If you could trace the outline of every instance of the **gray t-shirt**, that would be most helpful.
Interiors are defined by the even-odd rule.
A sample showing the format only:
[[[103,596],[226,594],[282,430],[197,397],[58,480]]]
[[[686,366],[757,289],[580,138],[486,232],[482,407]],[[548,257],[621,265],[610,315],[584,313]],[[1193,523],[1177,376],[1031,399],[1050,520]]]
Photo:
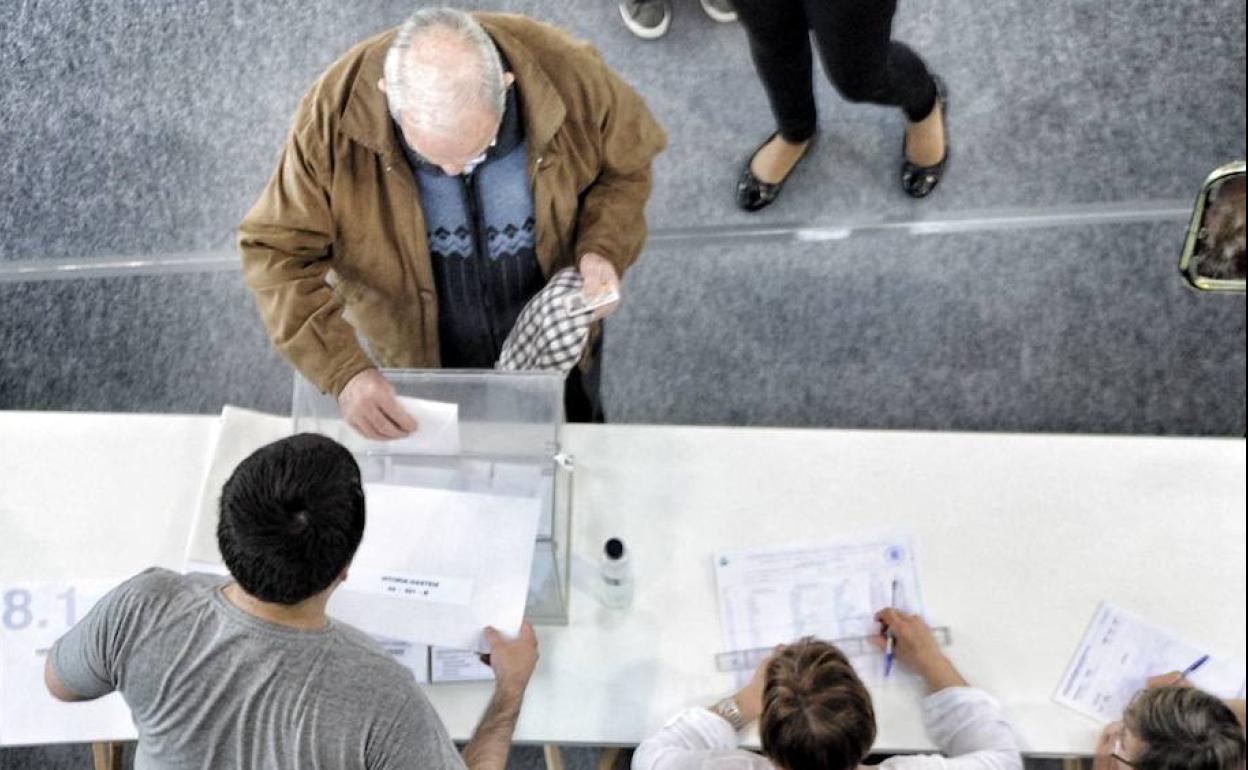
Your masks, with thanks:
[[[185,575],[151,568],[115,588],[54,646],[50,655],[57,676],[69,690],[90,698],[120,690],[131,710],[140,735],[135,770],[227,768],[269,770],[464,770],[464,764],[438,717],[408,671],[359,630],[333,620],[324,630],[304,631],[266,622],[235,607],[221,593],[227,579],[208,575]]]

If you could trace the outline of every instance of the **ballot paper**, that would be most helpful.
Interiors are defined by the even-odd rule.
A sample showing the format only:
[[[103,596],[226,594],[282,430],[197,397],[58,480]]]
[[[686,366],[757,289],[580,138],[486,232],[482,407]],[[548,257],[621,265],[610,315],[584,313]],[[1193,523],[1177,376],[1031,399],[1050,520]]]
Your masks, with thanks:
[[[385,451],[427,455],[452,456],[460,454],[459,404],[399,396],[396,401],[417,421],[417,429],[407,437],[384,442]]]
[[[52,698],[44,684],[44,665],[52,644],[88,612],[107,592],[120,583],[121,579],[10,583],[0,585],[0,746],[111,740],[133,740],[138,736],[128,708],[120,694],[115,693],[93,701],[78,703],[65,703]]]
[[[1132,697],[1142,688],[1149,677],[1185,669],[1210,651],[1188,642],[1168,630],[1155,625],[1106,601],[1099,606],[1053,698],[1055,702],[1104,723],[1118,720]],[[1243,698],[1245,694],[1245,664],[1241,661],[1213,655],[1204,665],[1187,677],[1193,685],[1222,698]]]
[[[481,661],[478,652],[435,647],[430,650],[430,681],[435,684],[444,683],[487,681],[494,679],[493,669]]]
[[[482,632],[488,624],[511,636],[518,634],[524,613],[540,512],[538,498],[522,498],[382,484],[364,484],[368,523],[346,580],[333,595],[327,608],[330,615],[375,635],[452,648],[487,651]]]
[[[828,641],[868,636],[880,630],[873,615],[891,604],[894,580],[898,588],[895,606],[911,613],[924,613],[912,538],[903,536],[832,541],[823,544],[723,552],[716,555],[715,562],[725,652],[746,651],[790,643],[808,635]],[[885,672],[882,654],[856,654],[849,657],[863,681],[878,682]],[[748,681],[752,672],[738,671],[740,682]]]
[[[271,415],[230,406],[225,406],[219,420],[216,437],[201,490],[199,505],[192,523],[186,558],[186,571],[220,572],[221,559],[217,543],[216,532],[219,515],[219,503],[222,487],[239,464],[254,451],[267,444],[290,435],[292,431],[292,420],[288,417]]]

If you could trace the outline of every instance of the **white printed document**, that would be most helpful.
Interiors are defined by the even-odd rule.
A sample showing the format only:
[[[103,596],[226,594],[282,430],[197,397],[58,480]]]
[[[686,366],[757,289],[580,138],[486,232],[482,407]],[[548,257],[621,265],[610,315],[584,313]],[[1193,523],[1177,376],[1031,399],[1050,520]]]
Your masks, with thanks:
[[[523,620],[540,511],[538,498],[522,498],[381,484],[365,484],[367,519],[364,537],[344,583],[336,591],[327,607],[330,615],[375,635],[423,644],[486,652],[483,629],[490,624],[506,635],[516,636]]]
[[[44,683],[44,665],[53,643],[87,613],[107,592],[120,583],[121,579],[0,584],[0,746],[137,739],[137,732],[126,704],[118,692],[96,700],[77,703],[65,703],[52,698]]]
[[[807,635],[826,640],[857,639],[877,633],[880,628],[873,615],[891,605],[894,580],[897,585],[896,607],[920,615],[923,607],[913,546],[909,537],[850,540],[813,545],[722,552],[715,557],[725,652],[742,652],[791,643]],[[845,649],[863,681],[878,681],[883,675],[883,656]],[[740,671],[739,678],[747,681],[752,672]]]
[[[435,647],[431,649],[430,662],[430,681],[435,684],[446,683],[489,681],[494,679],[493,669],[481,661],[476,652]]]
[[[1150,677],[1174,671],[1183,671],[1210,651],[1183,640],[1176,635],[1108,602],[1101,602],[1054,696],[1055,702],[1105,723],[1117,721],[1129,702]],[[1243,698],[1245,693],[1245,664],[1241,661],[1212,655],[1206,663],[1187,677],[1193,685],[1222,698]]]

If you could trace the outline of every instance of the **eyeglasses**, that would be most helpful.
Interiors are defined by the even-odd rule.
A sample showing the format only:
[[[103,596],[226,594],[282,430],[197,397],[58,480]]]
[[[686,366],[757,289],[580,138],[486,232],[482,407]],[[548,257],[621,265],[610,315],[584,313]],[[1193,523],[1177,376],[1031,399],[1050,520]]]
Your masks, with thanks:
[[[1110,756],[1125,766],[1134,768],[1136,764],[1124,757],[1124,750],[1123,746],[1122,733],[1120,732],[1115,739],[1113,749]]]
[[[469,175],[488,159],[489,153],[497,144],[497,135],[482,153],[475,158],[465,163],[463,167],[462,175]]]

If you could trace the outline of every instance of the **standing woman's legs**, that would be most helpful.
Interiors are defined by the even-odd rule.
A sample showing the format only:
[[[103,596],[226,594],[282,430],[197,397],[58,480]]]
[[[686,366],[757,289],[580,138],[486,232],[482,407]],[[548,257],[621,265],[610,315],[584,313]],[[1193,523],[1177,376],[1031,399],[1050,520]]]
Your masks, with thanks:
[[[810,41],[810,28],[802,0],[737,0],[735,4],[739,21],[747,33],[752,58],[767,95],[781,136],[795,145],[808,140],[815,132],[817,119],[813,86],[813,62]]]
[[[897,4],[896,0],[805,0],[808,15],[825,69],[837,89],[847,101],[872,103],[903,108],[911,122],[919,122],[929,115],[936,103],[937,95],[935,83],[922,60],[906,45],[892,40],[892,23]]]
[[[909,121],[906,138],[906,160],[918,167],[942,166],[937,172],[937,182],[947,153],[943,111],[935,80],[920,57],[909,47],[892,39],[892,23],[897,5],[896,0],[805,0],[806,10],[825,69],[836,88],[848,101],[897,106],[904,111]],[[921,194],[925,195],[936,185],[933,181]],[[903,184],[912,187],[903,176]]]
[[[811,50],[809,25],[802,0],[735,0],[738,18],[747,33],[752,57],[768,97],[777,126],[777,132],[753,153],[742,170],[736,189],[737,204],[744,210],[755,211],[769,205],[778,195],[785,179],[804,155],[817,128],[817,117],[813,87],[813,59]]]

